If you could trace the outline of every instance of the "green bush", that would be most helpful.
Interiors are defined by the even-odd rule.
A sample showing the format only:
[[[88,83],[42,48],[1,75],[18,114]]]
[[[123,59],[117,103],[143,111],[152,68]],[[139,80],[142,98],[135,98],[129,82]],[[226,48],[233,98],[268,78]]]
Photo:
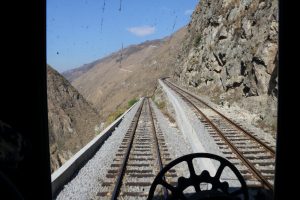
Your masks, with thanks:
[[[135,98],[128,101],[128,107],[130,107],[135,104],[138,100]]]
[[[113,122],[124,113],[127,109],[128,108],[118,108],[118,109],[109,115],[105,123],[105,127],[112,123]]]

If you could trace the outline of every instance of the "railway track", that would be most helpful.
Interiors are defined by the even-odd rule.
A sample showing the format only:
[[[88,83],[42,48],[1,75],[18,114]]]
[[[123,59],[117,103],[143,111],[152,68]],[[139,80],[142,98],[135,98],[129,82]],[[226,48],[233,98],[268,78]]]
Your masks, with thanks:
[[[163,82],[180,96],[182,100],[186,102],[191,108],[199,119],[204,125],[210,134],[214,139],[220,150],[221,150],[228,160],[235,164],[235,165],[240,171],[249,187],[263,187],[273,192],[275,165],[275,146],[267,143],[268,142],[262,140],[255,136],[255,134],[247,131],[239,124],[228,118],[218,111],[196,96],[184,90],[167,80],[163,80]]]
[[[152,110],[149,98],[145,98],[140,107],[135,115],[130,127],[124,137],[112,164],[110,169],[107,171],[106,178],[102,183],[101,191],[96,195],[101,199],[146,199],[151,185],[156,175],[163,167],[166,164],[171,160],[163,135],[157,123],[155,114]],[[175,170],[169,172],[164,178],[171,182],[177,175]],[[161,190],[157,195],[166,197],[168,195],[166,190]]]

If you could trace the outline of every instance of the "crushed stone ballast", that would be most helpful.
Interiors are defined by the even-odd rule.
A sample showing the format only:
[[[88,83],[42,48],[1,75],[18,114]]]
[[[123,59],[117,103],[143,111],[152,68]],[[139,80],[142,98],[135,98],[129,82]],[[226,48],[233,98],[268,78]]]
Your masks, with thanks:
[[[148,98],[146,98],[136,113],[131,123],[130,127],[126,133],[110,167],[106,174],[106,177],[101,186],[100,190],[96,195],[101,199],[115,199],[119,198],[128,199],[146,199],[151,185],[156,175],[162,168],[165,164],[171,161],[170,154],[166,145],[164,137],[159,127],[156,122],[157,119]],[[166,174],[165,180],[172,183],[177,176],[175,169]],[[159,191],[157,195],[165,196],[169,193],[165,190]]]
[[[274,146],[269,146],[265,142],[260,140],[231,120],[226,117],[192,94],[182,89],[168,81],[164,81],[165,84],[179,95],[194,111],[200,120],[214,139],[219,148],[225,156],[228,159],[236,165],[240,170],[246,181],[249,186],[256,186],[260,184],[273,191],[275,160],[275,155]]]

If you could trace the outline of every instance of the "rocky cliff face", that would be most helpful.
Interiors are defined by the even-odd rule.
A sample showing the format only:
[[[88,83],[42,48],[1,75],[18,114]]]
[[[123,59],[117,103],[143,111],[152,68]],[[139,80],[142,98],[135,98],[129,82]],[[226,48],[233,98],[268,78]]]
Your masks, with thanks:
[[[83,97],[74,87],[57,72],[49,66],[47,66],[47,82],[48,104],[49,132],[51,162],[51,171],[53,172],[63,164],[67,160],[85,145],[95,137],[95,128],[99,122],[99,117],[96,111]]]
[[[275,0],[223,0],[218,1],[204,0],[199,3],[192,16],[192,19],[188,26],[188,33],[183,43],[182,53],[177,56],[178,62],[174,77],[179,83],[200,94],[204,94],[211,97],[212,100],[221,104],[225,103],[229,105],[236,104],[254,113],[257,113],[260,119],[257,122],[260,126],[274,132],[276,128],[277,108],[277,78],[278,56],[278,2]]]

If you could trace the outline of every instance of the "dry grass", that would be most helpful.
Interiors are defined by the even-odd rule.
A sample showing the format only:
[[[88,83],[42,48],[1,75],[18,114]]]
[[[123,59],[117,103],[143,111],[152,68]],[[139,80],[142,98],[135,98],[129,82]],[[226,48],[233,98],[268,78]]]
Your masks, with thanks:
[[[182,42],[181,42],[186,32],[186,29],[181,29],[170,38],[158,41],[149,42],[139,45],[141,48],[137,51],[131,51],[130,47],[123,50],[124,55],[127,57],[122,60],[122,66],[120,67],[119,63],[116,63],[113,56],[106,58],[84,74],[75,79],[72,83],[80,92],[83,96],[95,106],[101,115],[101,121],[108,123],[113,121],[120,113],[121,108],[126,108],[129,100],[135,98],[139,98],[143,96],[151,96],[156,86],[158,78],[169,75],[173,69],[169,67],[175,65],[177,52],[181,46]],[[136,47],[131,47],[136,49]]]
[[[124,113],[127,109],[127,107],[121,107],[123,108],[119,108],[115,111],[109,115],[105,122],[105,125],[104,126],[106,127],[112,123],[113,122]]]

